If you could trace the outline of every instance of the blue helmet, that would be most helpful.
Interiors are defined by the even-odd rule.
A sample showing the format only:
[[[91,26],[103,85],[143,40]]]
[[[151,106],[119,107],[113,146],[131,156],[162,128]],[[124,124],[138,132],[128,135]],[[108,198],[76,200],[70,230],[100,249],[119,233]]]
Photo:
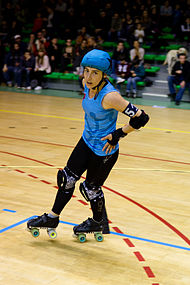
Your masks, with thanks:
[[[108,53],[104,51],[96,49],[94,49],[90,51],[83,57],[81,64],[84,67],[88,67],[95,68],[109,75],[111,74],[112,70],[112,61]]]

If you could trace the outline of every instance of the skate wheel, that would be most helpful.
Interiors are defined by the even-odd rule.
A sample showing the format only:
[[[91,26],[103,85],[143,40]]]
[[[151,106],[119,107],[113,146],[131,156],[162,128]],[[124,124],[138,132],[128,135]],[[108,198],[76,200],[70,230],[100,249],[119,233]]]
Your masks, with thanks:
[[[33,237],[37,237],[41,234],[40,233],[39,229],[35,228],[33,228],[32,230],[31,228],[31,233]]]
[[[84,234],[79,234],[78,236],[78,240],[82,243],[86,241],[86,235]]]
[[[57,232],[56,231],[52,229],[48,229],[47,232],[49,236],[51,239],[55,239],[57,236]]]
[[[101,242],[103,241],[103,235],[100,233],[95,233],[94,236],[96,240],[96,241]]]

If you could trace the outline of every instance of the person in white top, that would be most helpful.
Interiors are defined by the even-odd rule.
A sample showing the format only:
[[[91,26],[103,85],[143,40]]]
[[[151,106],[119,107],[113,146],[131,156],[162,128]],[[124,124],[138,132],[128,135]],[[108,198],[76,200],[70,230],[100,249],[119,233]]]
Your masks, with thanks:
[[[141,24],[139,24],[141,23],[137,24],[137,27],[134,32],[134,35],[137,41],[138,39],[139,43],[143,43],[145,34],[144,31],[144,30]]]
[[[145,52],[144,48],[141,48],[139,42],[140,41],[135,40],[133,45],[134,47],[134,48],[130,50],[130,58],[132,62],[133,60],[138,58],[142,64],[144,61],[144,56]]]
[[[34,75],[38,83],[36,87],[35,86],[35,90],[39,90],[42,89],[42,84],[44,80],[44,75],[50,73],[51,73],[51,67],[49,61],[49,57],[45,54],[45,50],[39,50],[38,54],[35,59],[35,67],[34,72],[35,70],[35,75]]]

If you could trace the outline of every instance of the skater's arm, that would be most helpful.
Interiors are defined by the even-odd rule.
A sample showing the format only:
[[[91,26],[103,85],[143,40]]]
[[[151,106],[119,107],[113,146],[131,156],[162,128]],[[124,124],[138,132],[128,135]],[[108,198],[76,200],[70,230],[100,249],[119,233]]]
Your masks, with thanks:
[[[121,112],[130,117],[130,121],[123,126],[123,127],[118,129],[106,136],[101,139],[104,140],[102,141],[107,140],[107,142],[104,147],[102,151],[106,151],[106,154],[110,152],[113,148],[114,149],[118,142],[120,138],[125,136],[136,129],[138,129],[143,126],[148,122],[149,118],[149,117],[144,111],[139,109],[128,101],[123,98],[118,92],[112,92],[107,94],[104,98],[102,102],[102,105],[104,109],[108,109],[112,108],[120,112]]]

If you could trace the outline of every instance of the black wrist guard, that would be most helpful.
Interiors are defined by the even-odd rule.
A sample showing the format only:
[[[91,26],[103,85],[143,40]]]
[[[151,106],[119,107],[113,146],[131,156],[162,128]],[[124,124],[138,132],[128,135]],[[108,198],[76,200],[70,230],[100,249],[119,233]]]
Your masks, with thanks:
[[[131,118],[129,122],[130,126],[134,128],[134,129],[138,129],[145,126],[149,120],[149,116],[143,111],[145,110],[140,110],[142,111],[141,115],[137,117],[137,116],[133,118]]]
[[[118,128],[120,129],[117,129],[111,133],[112,135],[112,139],[110,140],[108,139],[109,144],[111,144],[113,146],[117,145],[117,144],[121,137],[125,137],[127,134],[128,133],[124,133],[122,130],[122,128]]]

